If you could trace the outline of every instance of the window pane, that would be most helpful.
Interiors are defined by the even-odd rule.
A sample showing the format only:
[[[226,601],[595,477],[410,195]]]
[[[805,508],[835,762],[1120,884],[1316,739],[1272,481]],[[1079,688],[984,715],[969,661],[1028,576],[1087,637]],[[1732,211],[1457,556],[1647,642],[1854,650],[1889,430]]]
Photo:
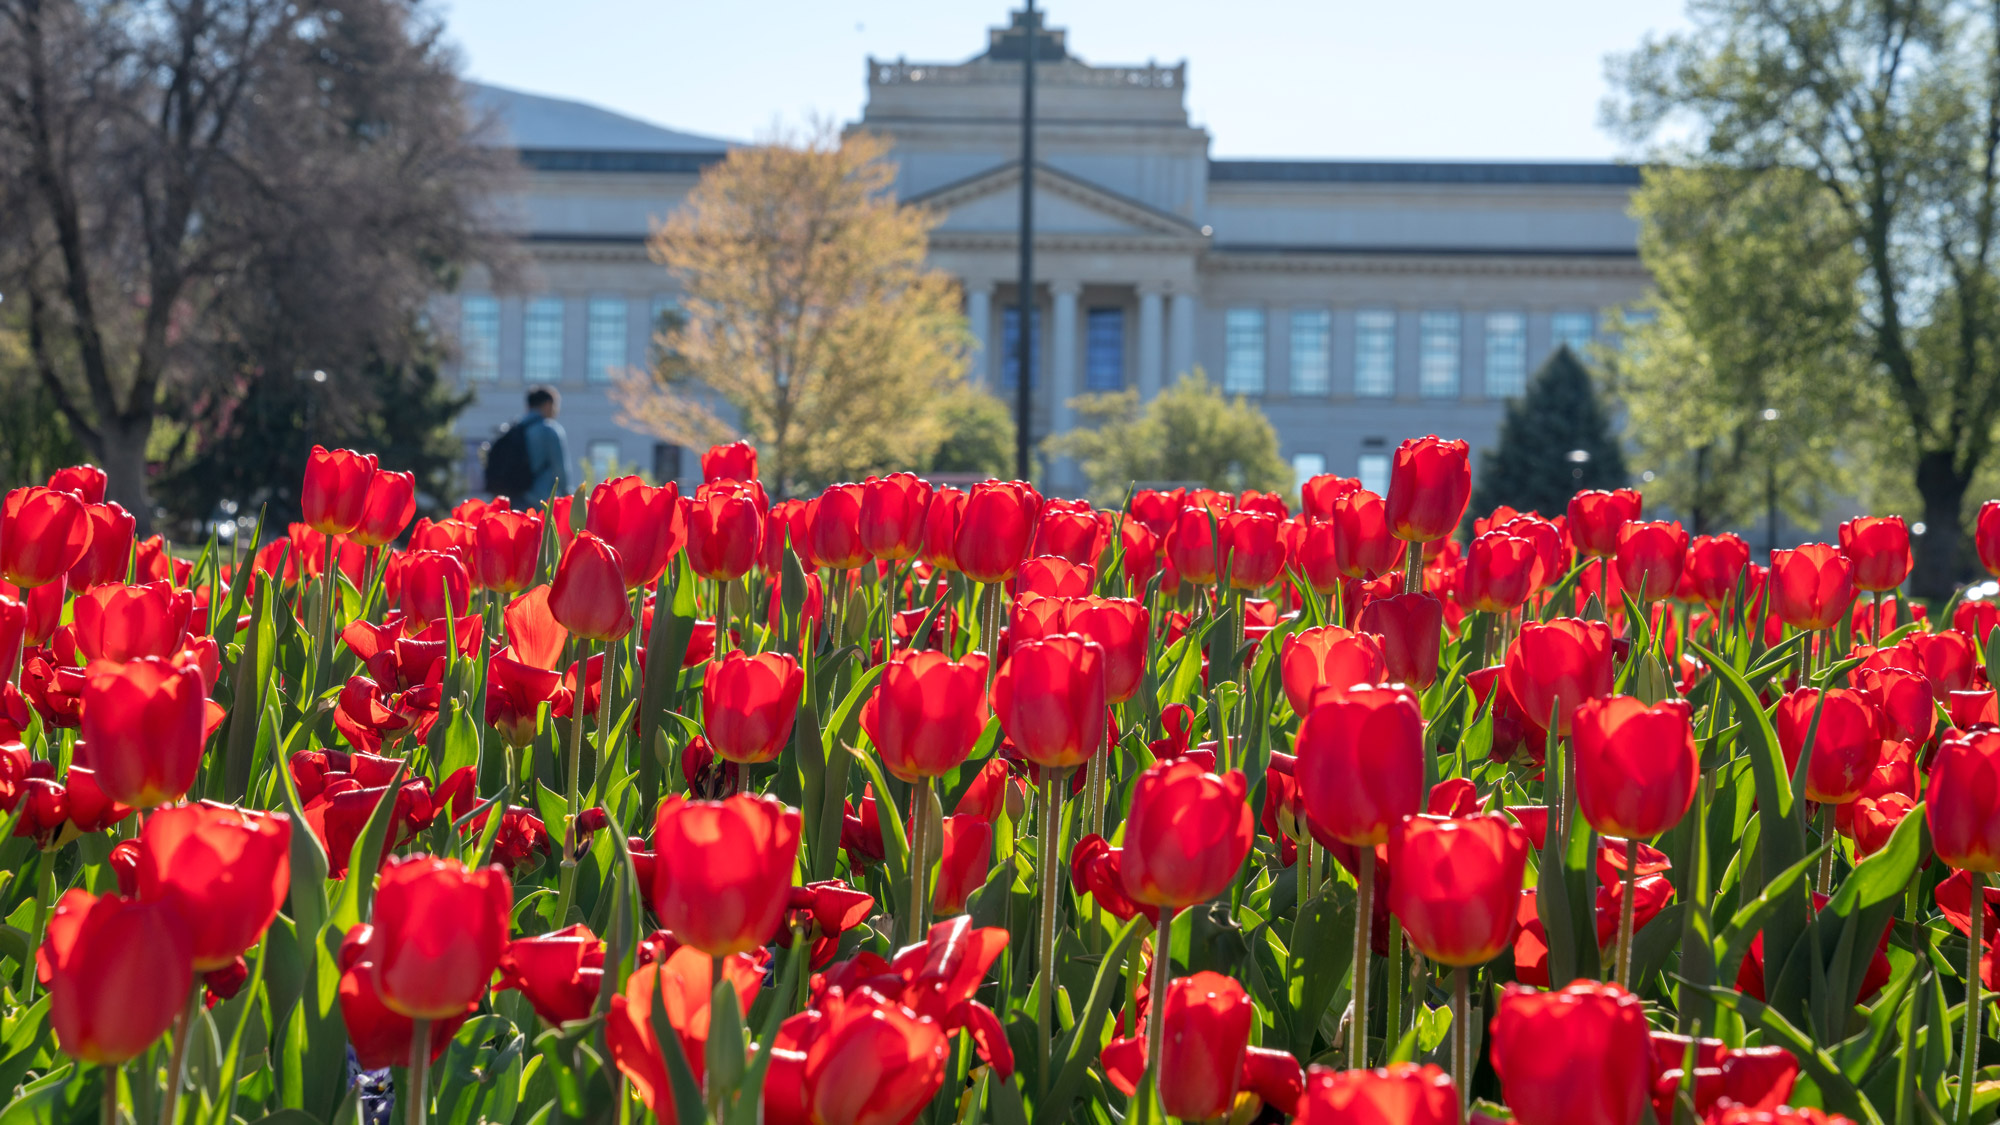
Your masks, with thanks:
[[[1580,360],[1588,358],[1587,350],[1595,335],[1595,316],[1590,311],[1556,313],[1552,319],[1552,349],[1567,345]]]
[[[627,302],[619,298],[592,298],[588,303],[586,376],[592,382],[608,382],[625,368],[627,361]]]
[[[1460,320],[1456,311],[1425,311],[1420,318],[1419,388],[1421,396],[1433,398],[1451,398],[1459,395],[1460,342],[1459,338]]]
[[[1225,369],[1223,389],[1227,393],[1262,394],[1265,388],[1265,319],[1263,310],[1256,308],[1238,308],[1227,310],[1225,324]]]
[[[1391,472],[1391,460],[1389,455],[1384,453],[1365,453],[1359,456],[1357,463],[1357,476],[1363,488],[1382,496],[1386,496],[1388,490]]]
[[[499,327],[499,306],[496,298],[489,296],[467,296],[462,299],[460,332],[461,372],[467,381],[495,381],[498,377]]]
[[[531,299],[526,306],[524,326],[524,379],[531,383],[557,382],[562,378],[564,302],[556,296]]]
[[[1296,396],[1329,394],[1330,388],[1330,314],[1323,310],[1293,310],[1291,314],[1291,364],[1290,393]]]
[[[1486,315],[1485,392],[1488,397],[1518,396],[1524,392],[1526,371],[1526,317],[1519,313],[1490,313]]]
[[[1387,310],[1364,310],[1356,314],[1356,349],[1355,394],[1360,397],[1389,397],[1395,393],[1395,312]]]
[[[1016,386],[1020,367],[1019,350],[1019,306],[1009,306],[1002,310],[1002,386],[1010,388]],[[1040,307],[1032,308],[1029,319],[1030,351],[1028,374],[1030,388],[1038,386],[1042,345],[1041,334],[1042,322]]]
[[[1294,487],[1298,487],[1308,480],[1326,472],[1327,463],[1325,455],[1317,453],[1299,453],[1292,456],[1291,461]]]
[[[677,480],[681,476],[682,460],[682,447],[672,443],[655,442],[653,448],[653,480],[656,485]]]
[[[602,482],[617,474],[619,467],[621,450],[618,442],[613,440],[598,440],[589,443],[586,456],[594,480]]]
[[[1092,391],[1114,391],[1122,388],[1125,380],[1123,308],[1093,308],[1087,312],[1085,389]]]

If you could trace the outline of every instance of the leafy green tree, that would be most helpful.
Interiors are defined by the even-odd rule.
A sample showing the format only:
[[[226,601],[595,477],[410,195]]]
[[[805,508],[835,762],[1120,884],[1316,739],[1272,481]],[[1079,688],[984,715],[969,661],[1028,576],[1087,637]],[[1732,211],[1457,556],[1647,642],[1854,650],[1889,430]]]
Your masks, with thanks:
[[[1277,434],[1261,410],[1241,396],[1229,400],[1198,366],[1142,407],[1136,391],[1083,395],[1069,401],[1085,424],[1075,430],[1045,439],[1042,446],[1049,455],[1076,458],[1090,482],[1091,496],[1100,503],[1116,503],[1132,483],[1198,484],[1218,489],[1283,491],[1292,485],[1290,467],[1281,459]]]
[[[1690,6],[1692,30],[1648,41],[1613,65],[1622,94],[1607,107],[1607,119],[1636,143],[1649,146],[1651,163],[1780,181],[1774,192],[1800,191],[1794,213],[1765,209],[1782,242],[1848,247],[1856,263],[1846,301],[1825,301],[1824,283],[1846,267],[1839,254],[1767,257],[1771,283],[1804,299],[1779,301],[1753,324],[1782,354],[1807,355],[1841,331],[1853,338],[1838,364],[1787,384],[1803,392],[1769,408],[1810,418],[1819,395],[1844,395],[1843,380],[1888,408],[1848,414],[1870,432],[1841,452],[1853,462],[1896,465],[1917,496],[1926,533],[1916,541],[1915,593],[1943,597],[1969,570],[1963,524],[1979,498],[1972,487],[1991,451],[2000,407],[2000,236],[2000,9],[1968,0],[1695,0]],[[1670,235],[1641,250],[1656,272],[1681,244]],[[1759,209],[1759,191],[1714,194],[1717,207]],[[1690,318],[1687,344],[1698,356],[1710,342],[1698,316]],[[1740,287],[1745,279],[1710,272],[1697,286]],[[1702,304],[1724,299],[1707,289]]]
[[[1613,388],[1630,411],[1626,433],[1642,467],[1656,474],[1646,491],[1653,501],[1686,516],[1698,533],[1753,523],[1775,506],[1799,523],[1813,525],[1830,496],[1854,494],[1868,483],[1848,452],[1867,444],[1875,427],[1855,424],[1889,411],[1854,328],[1864,264],[1837,210],[1804,171],[1668,168],[1652,172],[1633,202],[1641,224],[1641,251],[1654,273],[1653,317],[1624,324],[1625,346],[1610,367]]]
[[[1015,432],[1014,416],[1005,403],[979,387],[969,384],[961,384],[938,396],[933,409],[944,427],[945,437],[925,469],[938,472],[981,473],[997,476],[1009,475],[1013,464]]]
[[[1622,451],[1584,363],[1565,345],[1552,354],[1535,374],[1522,397],[1508,403],[1497,448],[1482,457],[1478,481],[1468,513],[1485,513],[1502,504],[1552,515],[1563,512],[1571,495],[1579,489],[1624,487],[1628,479]]]

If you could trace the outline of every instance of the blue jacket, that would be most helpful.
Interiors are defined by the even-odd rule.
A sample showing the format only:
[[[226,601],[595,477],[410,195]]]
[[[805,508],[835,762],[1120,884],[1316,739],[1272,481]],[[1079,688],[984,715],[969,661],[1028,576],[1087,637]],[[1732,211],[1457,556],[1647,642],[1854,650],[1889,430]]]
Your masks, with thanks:
[[[554,495],[564,495],[572,488],[575,477],[571,467],[565,432],[559,423],[531,410],[517,425],[524,427],[529,467],[533,475],[533,481],[524,500],[529,504],[539,504]]]

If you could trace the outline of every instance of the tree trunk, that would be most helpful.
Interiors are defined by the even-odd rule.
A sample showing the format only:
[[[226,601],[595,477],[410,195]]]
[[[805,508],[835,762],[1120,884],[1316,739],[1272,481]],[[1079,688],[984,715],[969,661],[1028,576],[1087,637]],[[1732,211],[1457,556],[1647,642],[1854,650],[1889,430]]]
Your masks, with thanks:
[[[140,420],[107,422],[101,429],[102,448],[95,450],[99,464],[107,476],[106,498],[123,506],[136,520],[135,534],[142,539],[152,533],[153,506],[150,499],[146,452],[154,419],[149,415]]]
[[[1947,451],[1927,451],[1921,455],[1917,466],[1916,483],[1923,502],[1924,535],[1913,537],[1914,566],[1911,579],[1911,590],[1917,597],[1940,602],[1950,597],[1960,580],[1964,534],[1962,525],[1963,503],[1968,485],[1955,468],[1952,455]]]

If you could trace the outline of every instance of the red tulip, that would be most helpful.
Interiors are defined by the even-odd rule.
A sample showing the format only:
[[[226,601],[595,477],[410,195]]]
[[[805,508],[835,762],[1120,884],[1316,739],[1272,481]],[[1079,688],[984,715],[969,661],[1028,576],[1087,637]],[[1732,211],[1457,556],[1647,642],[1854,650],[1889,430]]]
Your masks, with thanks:
[[[652,891],[654,908],[663,925],[685,943],[716,957],[745,952],[770,943],[784,917],[800,833],[800,815],[774,798],[737,795],[722,801],[690,801],[676,793],[662,801],[657,815],[655,876]]]
[[[1167,1028],[1157,1073],[1162,1107],[1167,1115],[1197,1122],[1221,1116],[1232,1108],[1240,1083],[1243,1058],[1255,1012],[1249,996],[1238,982],[1219,973],[1201,972],[1171,982],[1162,1009]]]
[[[484,995],[507,943],[513,894],[506,876],[497,865],[470,871],[458,860],[419,855],[390,862],[382,872],[373,905],[373,950],[376,955],[371,980],[388,1009],[414,1019],[444,1019],[462,1014]]]
[[[714,581],[731,582],[743,576],[758,562],[764,523],[755,496],[750,490],[723,482],[717,485],[705,485],[697,491],[689,510],[687,542],[688,563],[698,576]]]
[[[849,570],[862,566],[870,557],[862,537],[861,524],[863,485],[849,483],[831,485],[807,504],[808,524],[813,556],[818,564],[838,570]]]
[[[984,885],[990,872],[994,829],[991,820],[977,816],[961,814],[942,818],[943,834],[941,855],[932,896],[933,914],[941,918],[963,912],[970,895]]]
[[[1982,565],[1991,576],[2000,577],[2000,500],[1989,500],[1982,505],[1977,514],[1974,537],[1975,548]]]
[[[99,585],[77,595],[73,602],[75,640],[78,650],[89,660],[108,660],[122,662],[147,656],[170,657],[181,649],[192,604],[191,595],[176,591],[168,581],[139,586]]]
[[[1608,696],[1586,700],[1573,711],[1573,740],[1579,808],[1586,821],[1602,835],[1630,839],[1651,838],[1678,824],[1691,806],[1700,774],[1699,753],[1693,740],[1689,704],[1682,700],[1666,700],[1651,708],[1630,696]]]
[[[634,475],[600,482],[590,494],[585,528],[614,548],[625,590],[654,585],[672,558],[685,545],[687,537],[686,514],[675,482],[655,487],[645,485]]]
[[[1841,805],[1858,797],[1879,759],[1881,746],[1877,715],[1862,692],[1850,689],[1832,689],[1822,694],[1818,689],[1800,688],[1781,698],[1774,715],[1774,725],[1789,771],[1794,771],[1817,716],[1817,730],[1812,740],[1812,757],[1808,767],[1805,790],[1808,800]]]
[[[712,445],[700,458],[704,482],[709,483],[721,480],[753,481],[757,479],[758,471],[757,451],[747,441],[739,440],[733,443]]]
[[[1421,593],[1405,593],[1371,600],[1360,614],[1357,631],[1379,635],[1389,680],[1425,689],[1437,680],[1443,623],[1443,604],[1433,595]]]
[[[781,573],[785,548],[789,546],[798,559],[800,565],[810,576],[815,567],[810,550],[810,539],[804,520],[805,502],[797,499],[779,501],[764,513],[760,539],[759,565],[769,577]]]
[[[1306,515],[1316,521],[1331,518],[1334,501],[1338,498],[1361,488],[1360,480],[1330,474],[1321,474],[1310,478],[1300,486],[1302,506]]]
[[[1641,509],[1641,497],[1636,491],[1629,489],[1580,491],[1570,498],[1567,510],[1567,525],[1569,536],[1579,552],[1588,556],[1609,557],[1616,554],[1619,532],[1625,523],[1638,519]]]
[[[578,532],[561,554],[546,603],[554,619],[580,638],[602,642],[623,638],[634,623],[618,551],[592,531]]]
[[[1858,590],[1876,592],[1896,589],[1903,583],[1913,566],[1908,530],[1901,516],[1861,517],[1842,522],[1838,530],[1839,551],[1853,564],[1853,583]]]
[[[1335,529],[1335,548],[1336,566],[1347,578],[1375,579],[1402,565],[1404,553],[1401,542],[1390,533],[1385,502],[1376,494],[1362,488],[1335,498],[1330,519]]]
[[[1296,1125],[1461,1125],[1459,1097],[1450,1078],[1436,1065],[1418,1065],[1405,1062],[1374,1070],[1337,1071],[1317,1065],[1309,1068]]]
[[[704,730],[710,746],[724,759],[743,764],[755,764],[775,760],[790,738],[805,679],[796,659],[784,653],[768,652],[753,656],[736,649],[706,666],[702,690]]]
[[[962,515],[967,503],[967,494],[955,488],[939,487],[933,490],[930,504],[926,509],[921,557],[933,567],[949,571],[959,571],[956,542]]]
[[[409,526],[415,511],[415,478],[412,472],[379,470],[370,478],[360,522],[349,532],[349,539],[365,547],[379,547],[392,541]]]
[[[1222,519],[1223,563],[1228,572],[1231,586],[1236,589],[1259,590],[1273,583],[1284,570],[1288,560],[1285,545],[1279,534],[1284,524],[1281,519],[1262,512],[1239,512],[1231,513]]]
[[[140,835],[139,891],[142,899],[166,903],[180,913],[190,937],[194,970],[206,973],[226,966],[260,941],[289,891],[291,820],[282,813],[261,813],[225,806],[199,804],[160,809],[149,816]]]
[[[343,940],[339,955],[341,975],[336,989],[348,1040],[362,1068],[379,1069],[408,1064],[414,1027],[413,1019],[387,1007],[375,982],[376,962],[382,950],[373,926],[362,924],[351,929]],[[468,1005],[465,1010],[444,1019],[430,1021],[427,1037],[431,1062],[436,1062],[476,1005]]]
[[[1935,853],[1944,863],[1955,869],[1988,873],[2000,871],[2000,730],[1980,729],[1961,733],[1941,744],[1931,770],[1926,796],[1926,814]]]
[[[1219,778],[1191,760],[1160,761],[1142,773],[1136,781],[1125,826],[1122,884],[1127,896],[1140,903],[1177,910],[1207,901],[1227,891],[1249,851],[1255,835],[1252,815],[1246,801],[1247,785],[1241,773],[1233,770]]]
[[[0,578],[26,590],[57,581],[82,558],[89,545],[92,526],[85,504],[71,493],[33,485],[9,491],[0,505]]]
[[[1079,566],[1095,567],[1101,557],[1108,535],[1108,526],[1098,516],[1087,501],[1049,500],[1041,507],[1029,548],[1030,557],[1050,555],[1061,557]]]
[[[1852,563],[1827,544],[1808,544],[1798,548],[1774,553],[1766,584],[1771,600],[1771,610],[1782,622],[1795,628],[1810,630],[1831,629],[1846,616],[1855,593]]]
[[[589,1018],[599,992],[603,975],[604,943],[580,922],[553,932],[509,941],[500,959],[501,987],[519,990],[541,1018],[554,1026]]]
[[[178,800],[192,787],[199,771],[205,741],[206,691],[199,670],[179,667],[163,658],[147,657],[125,663],[97,662],[87,669],[81,695],[81,740],[77,749],[77,762],[94,771],[105,793],[115,801],[147,809]]]
[[[407,629],[420,630],[432,622],[441,621],[448,615],[455,618],[465,616],[470,606],[471,578],[463,562],[455,554],[418,550],[401,555],[403,567],[399,602]]]
[[[1878,668],[1861,667],[1854,671],[1854,681],[1878,716],[1882,737],[1903,742],[1923,744],[1928,742],[1936,727],[1937,709],[1929,682],[1921,673],[1898,667]]]
[[[671,1031],[679,1041],[678,1047],[698,1085],[704,1076],[715,982],[713,962],[697,948],[683,945],[661,961],[639,966],[627,978],[623,992],[611,998],[605,1029],[606,1044],[618,1069],[633,1083],[634,1091],[662,1122],[674,1120],[673,1090],[662,1054],[661,1034]],[[737,954],[723,962],[722,975],[736,995],[739,1012],[748,1013],[760,987],[762,975],[751,957]],[[664,1008],[670,1028],[657,1028],[651,1020],[656,1002]]]
[[[1143,683],[1149,650],[1150,617],[1145,605],[1134,599],[1084,596],[1067,599],[1063,611],[1063,626],[1066,631],[1088,637],[1104,649],[1105,700],[1108,704],[1122,703],[1134,697]]]
[[[372,478],[378,468],[376,456],[343,449],[331,452],[316,444],[309,455],[301,498],[304,524],[323,534],[348,534],[360,526],[367,506]]]
[[[1474,539],[1468,554],[1460,600],[1470,609],[1490,613],[1505,613],[1523,604],[1539,584],[1541,560],[1533,541],[1502,531],[1490,531]]]
[[[1380,643],[1374,634],[1359,633],[1337,626],[1320,626],[1295,632],[1286,637],[1279,658],[1282,687],[1295,712],[1303,717],[1321,700],[1343,694],[1350,686],[1380,683],[1386,678],[1386,660]]]
[[[1421,812],[1424,798],[1423,720],[1415,698],[1401,686],[1353,687],[1342,697],[1321,702],[1304,718],[1297,735],[1295,776],[1316,834],[1335,842],[1364,847],[1387,842],[1391,828],[1404,817]]]
[[[1531,723],[1544,729],[1553,710],[1561,734],[1570,733],[1572,713],[1583,701],[1611,693],[1613,683],[1612,640],[1609,626],[1602,622],[1561,617],[1546,623],[1525,625],[1507,655],[1503,675],[1508,689]]]
[[[1673,595],[1679,585],[1688,547],[1688,534],[1677,521],[1641,521],[1634,519],[1625,523],[1618,532],[1615,560],[1621,586],[1643,602],[1651,602]]]
[[[964,762],[983,732],[989,713],[986,689],[987,658],[974,652],[957,662],[937,651],[908,651],[890,658],[861,718],[886,768],[903,781],[942,777]]]
[[[89,545],[67,573],[67,586],[74,591],[81,591],[106,583],[121,583],[126,580],[134,548],[135,518],[115,503],[86,504],[85,510],[90,526]]]
[[[62,895],[48,918],[45,937],[36,954],[37,979],[49,992],[48,1016],[61,1050],[77,1060],[116,1067],[146,1051],[174,1022],[184,1008],[193,985],[190,940],[179,913],[167,904],[111,895],[99,897],[77,887]]]
[[[1639,999],[1615,985],[1577,980],[1557,992],[1542,992],[1516,984],[1507,986],[1491,1025],[1490,1058],[1501,1083],[1505,1101],[1521,1125],[1636,1125],[1649,1106],[1651,1054],[1644,1008]]]
[[[489,660],[484,720],[498,730],[509,744],[519,749],[530,745],[539,729],[539,708],[543,703],[556,704],[567,696],[562,674],[514,659],[515,651],[510,645],[495,653]]]
[[[1750,548],[1742,538],[1732,533],[1694,537],[1688,549],[1684,578],[1692,598],[1712,608],[1719,606],[1734,593],[1749,563]]]
[[[1395,874],[1388,887],[1388,908],[1403,922],[1411,944],[1431,960],[1457,967],[1473,967],[1491,960],[1512,944],[1515,916],[1530,846],[1524,830],[1496,813],[1456,818],[1423,815],[1408,817],[1391,829],[1388,841],[1388,866]]]
[[[1101,746],[1106,728],[1104,649],[1094,641],[1076,634],[1064,634],[1014,645],[991,686],[991,702],[1004,730],[1022,756],[1045,769],[1066,770],[1084,763]]]
[[[1315,592],[1325,597],[1338,593],[1342,572],[1339,567],[1337,532],[1330,519],[1313,519],[1301,516],[1289,525],[1288,549],[1292,570]]]
[[[1220,545],[1216,541],[1216,534],[1224,517],[1205,507],[1191,505],[1182,509],[1176,516],[1167,537],[1165,546],[1167,557],[1184,580],[1199,585],[1210,585],[1216,582],[1222,566]]]
[[[52,473],[47,482],[47,486],[52,489],[71,493],[86,504],[103,503],[109,481],[104,471],[95,465],[86,464],[61,468]]]
[[[1468,444],[1461,440],[1446,441],[1430,435],[1401,442],[1394,455],[1390,487],[1387,499],[1387,521],[1393,536],[1408,542],[1430,542],[1453,534],[1463,516],[1470,495],[1471,479]]]
[[[1896,647],[1895,651],[1908,654],[1908,659],[1897,659],[1897,663],[1920,672],[1930,683],[1935,698],[1943,703],[1952,692],[1970,690],[1979,687],[1983,659],[1971,639],[1960,633],[1948,632],[1941,633],[1916,632],[1905,637]]]
[[[512,595],[534,584],[539,566],[544,527],[540,511],[502,511],[489,513],[475,525],[473,550],[470,554],[470,577],[473,588]]]
[[[825,1000],[802,1052],[787,1047],[784,1030],[766,1080],[765,1117],[772,1125],[907,1125],[930,1103],[944,1083],[950,1050],[945,1033],[935,1021],[920,1018],[905,1006],[867,991]]]
[[[1020,599],[1031,595],[1052,598],[1080,597],[1088,595],[1095,586],[1095,568],[1087,564],[1077,564],[1059,556],[1029,558],[1021,564],[1015,579],[1015,598]]]

